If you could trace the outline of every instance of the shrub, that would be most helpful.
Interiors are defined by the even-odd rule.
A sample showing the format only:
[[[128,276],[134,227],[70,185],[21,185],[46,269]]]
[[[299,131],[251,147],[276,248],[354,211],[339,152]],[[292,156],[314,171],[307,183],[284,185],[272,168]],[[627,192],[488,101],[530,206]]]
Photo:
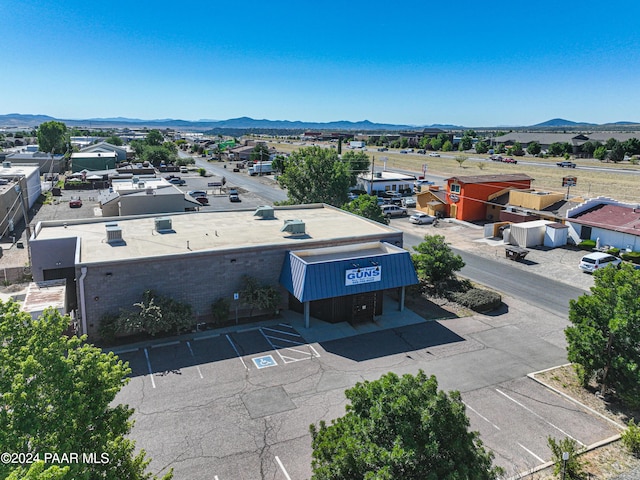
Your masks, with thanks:
[[[620,249],[615,247],[609,249],[604,253],[615,256],[619,256],[620,252]]]
[[[212,305],[212,313],[213,319],[215,324],[220,324],[224,322],[228,319],[229,315],[230,303],[228,299],[224,298],[218,298]]]
[[[206,170],[203,168],[199,168],[198,171],[199,175],[204,177],[206,173]]]
[[[628,252],[622,254],[621,257],[624,260],[629,261],[635,264],[640,264],[640,252]]]
[[[485,312],[497,309],[501,304],[501,297],[498,293],[488,290],[476,288],[472,288],[464,292],[454,292],[450,297],[457,303],[477,312]]]
[[[103,343],[107,344],[112,344],[115,340],[118,333],[118,315],[108,314],[101,318],[100,323],[98,328],[98,332],[101,338]]]
[[[552,452],[552,461],[555,463],[553,471],[555,475],[560,475],[564,468],[564,477],[568,480],[578,480],[584,478],[584,467],[579,458],[578,444],[575,440],[567,437],[557,442],[553,437],[548,437],[548,444]],[[569,458],[565,463],[562,458],[563,453],[569,453]]]
[[[577,245],[579,249],[586,250],[591,250],[595,248],[596,246],[596,241],[592,240],[584,240]]]
[[[631,454],[637,457],[640,457],[640,429],[633,419],[628,423],[628,427],[621,435],[621,439],[623,444]]]

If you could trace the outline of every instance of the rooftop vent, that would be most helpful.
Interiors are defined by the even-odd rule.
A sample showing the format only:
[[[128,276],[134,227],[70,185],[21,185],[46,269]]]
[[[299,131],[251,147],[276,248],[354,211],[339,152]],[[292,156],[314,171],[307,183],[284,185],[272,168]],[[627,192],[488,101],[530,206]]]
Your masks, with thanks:
[[[305,223],[301,220],[290,219],[292,220],[285,220],[282,229],[281,227],[281,232],[287,232],[293,235],[305,234]]]
[[[270,206],[262,205],[264,206],[258,206],[255,212],[254,211],[254,216],[262,217],[262,219],[275,219],[274,207]]]
[[[159,218],[155,218],[155,227],[156,231],[161,232],[171,231],[172,229],[172,221],[170,217],[157,217]]]
[[[147,195],[151,195],[155,194],[155,188],[152,186],[147,186],[145,190]]]
[[[11,168],[11,162],[9,161],[3,161],[2,164],[3,168]]]
[[[382,178],[382,172],[375,172],[375,177],[378,178]]]
[[[122,233],[122,228],[116,225],[118,224],[114,224],[110,227],[108,223],[106,227],[107,239],[107,243],[111,244],[115,244],[123,242]]]

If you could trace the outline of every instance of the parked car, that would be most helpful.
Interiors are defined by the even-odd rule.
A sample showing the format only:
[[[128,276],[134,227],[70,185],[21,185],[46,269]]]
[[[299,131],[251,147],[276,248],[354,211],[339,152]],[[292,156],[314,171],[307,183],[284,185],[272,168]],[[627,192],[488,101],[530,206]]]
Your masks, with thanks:
[[[168,180],[169,182],[170,183],[176,185],[185,185],[186,183],[186,181],[182,179],[178,178],[172,178]]]
[[[400,152],[398,153],[402,154],[406,154],[409,152],[406,150],[400,150]]]
[[[426,154],[426,151],[424,149],[420,149],[415,153],[422,154]]]
[[[420,225],[427,224],[432,224],[434,221],[435,219],[436,218],[427,214],[418,212],[410,216],[409,220],[411,223]]]
[[[430,155],[428,156],[433,157],[440,157],[440,154],[436,152],[432,152],[428,154]]]
[[[357,194],[351,192],[349,193],[348,194],[348,200],[351,201],[352,201],[359,197],[358,196]]]
[[[384,197],[388,199],[391,203],[397,204],[399,205],[400,204],[402,199],[402,195],[398,192],[392,191],[385,191],[384,193]]]
[[[560,161],[562,162],[557,162],[556,165],[563,168],[576,168],[576,164],[574,162],[568,161]]]
[[[503,161],[503,157],[500,155],[491,155],[490,159],[493,161],[501,162]]]
[[[588,273],[592,273],[598,269],[604,268],[609,265],[618,266],[621,264],[622,260],[619,258],[612,255],[600,252],[593,252],[582,257],[579,264],[579,268]]]
[[[241,201],[237,191],[230,191],[229,196],[229,201],[232,202],[239,202]]]
[[[185,166],[181,166],[180,169],[180,173],[188,173],[188,168]]]
[[[403,197],[400,205],[406,208],[415,208],[416,206],[416,202],[415,198],[411,197]]]
[[[193,191],[189,191],[188,193],[191,197],[196,198],[203,197],[207,197],[207,193],[205,191],[199,190],[195,190]]]
[[[78,208],[82,207],[82,201],[80,197],[71,197],[70,201],[69,202],[69,207],[72,208]]]
[[[403,217],[408,216],[407,209],[396,205],[383,205],[381,208],[384,216],[388,218],[395,217]]]

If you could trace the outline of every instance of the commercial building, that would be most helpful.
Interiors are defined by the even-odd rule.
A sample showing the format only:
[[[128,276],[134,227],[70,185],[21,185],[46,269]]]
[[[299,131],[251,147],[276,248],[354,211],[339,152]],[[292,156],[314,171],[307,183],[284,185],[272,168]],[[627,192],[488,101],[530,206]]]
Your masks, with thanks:
[[[71,158],[71,169],[73,173],[80,172],[84,170],[89,171],[97,171],[115,169],[118,158],[118,154],[114,151],[104,151],[100,152],[82,152],[72,153]]]
[[[0,172],[0,236],[11,236],[16,225],[23,220],[28,211],[37,201],[41,193],[41,187],[39,169],[38,165],[13,165],[12,162],[4,160],[1,165]]]
[[[386,191],[391,191],[403,193],[405,192],[409,193],[413,192],[413,185],[416,180],[415,176],[395,172],[383,171],[376,171],[358,175],[356,188],[366,191],[370,195],[382,194]]]
[[[290,307],[305,313],[308,323],[311,315],[327,320],[363,321],[372,319],[382,308],[384,290],[393,289],[400,294],[402,308],[404,287],[418,282],[408,251],[402,250],[402,231],[323,204],[288,207],[260,207],[256,210],[216,211],[163,215],[152,215],[39,223],[29,243],[34,281],[65,278],[70,291],[68,307],[76,313],[79,332],[97,338],[100,321],[105,315],[115,314],[141,300],[142,292],[150,289],[160,294],[191,305],[197,321],[205,321],[210,314],[212,303],[221,297],[242,305],[242,299],[235,300],[245,274],[266,285],[278,286],[282,294],[282,308]]]

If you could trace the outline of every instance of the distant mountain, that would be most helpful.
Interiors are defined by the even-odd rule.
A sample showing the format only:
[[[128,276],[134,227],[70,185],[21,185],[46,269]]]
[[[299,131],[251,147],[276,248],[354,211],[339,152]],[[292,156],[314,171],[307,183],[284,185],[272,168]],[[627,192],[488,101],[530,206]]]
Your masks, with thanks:
[[[56,120],[55,118],[45,115],[39,114],[35,115],[29,114],[23,114],[11,113],[13,114],[0,115],[0,127],[18,128],[33,127],[38,125],[41,123],[49,121]]]
[[[555,118],[542,123],[536,124],[531,127],[562,127],[567,126],[565,127],[583,126],[581,125],[588,126],[594,126],[598,124],[583,122],[575,122],[568,120],[559,118]]]

